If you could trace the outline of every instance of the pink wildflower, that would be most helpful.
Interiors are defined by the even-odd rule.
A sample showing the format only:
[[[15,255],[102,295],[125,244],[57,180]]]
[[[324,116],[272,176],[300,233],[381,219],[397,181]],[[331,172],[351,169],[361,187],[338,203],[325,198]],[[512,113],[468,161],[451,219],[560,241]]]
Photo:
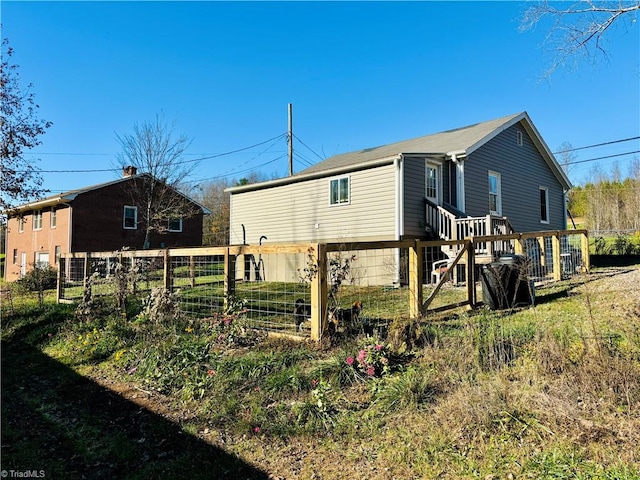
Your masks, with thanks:
[[[376,344],[375,346],[375,350],[378,351],[382,350],[384,347],[384,346],[380,344]]]
[[[372,376],[375,375],[375,367],[373,366],[369,366],[366,371],[366,372],[368,376]]]
[[[312,387],[314,387],[315,388],[318,384],[319,383],[318,380],[314,379],[311,382]]]
[[[350,356],[348,358],[347,356],[346,363],[351,366],[354,364],[354,358]]]
[[[253,426],[253,431],[255,434],[259,434],[261,430],[260,426],[255,426],[254,428]]]
[[[210,376],[214,376],[216,374],[215,370],[211,369],[210,368],[207,372],[207,375]]]
[[[363,363],[365,360],[367,356],[367,352],[364,350],[360,350],[358,354],[357,359],[359,363]]]

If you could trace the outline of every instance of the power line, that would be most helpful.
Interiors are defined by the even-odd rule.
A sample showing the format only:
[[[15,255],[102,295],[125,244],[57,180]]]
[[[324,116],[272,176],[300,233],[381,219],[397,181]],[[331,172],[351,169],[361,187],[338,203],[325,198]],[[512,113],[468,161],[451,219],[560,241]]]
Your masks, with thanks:
[[[254,148],[262,145],[285,137],[287,134],[280,134],[272,138],[250,146],[227,152],[205,156],[194,159],[180,161],[172,163],[176,165],[178,164],[191,163],[234,154]],[[119,172],[120,168],[110,168],[108,169],[85,169],[63,170],[38,170],[39,173],[90,173],[113,172]],[[93,155],[91,154],[82,154],[79,153],[75,154],[69,154],[72,155]],[[251,161],[261,154],[259,154],[248,161]],[[25,173],[25,171],[17,171],[17,173]],[[98,155],[110,155],[108,154],[95,154]],[[261,153],[262,154],[269,149],[267,149]],[[274,142],[269,148],[275,144]],[[43,155],[39,153],[35,155]]]
[[[566,162],[565,165],[572,165],[576,164],[589,162],[599,160],[611,158],[627,155],[640,153],[640,150],[635,150],[637,151],[634,151],[623,153],[605,156],[588,159],[570,162]]]
[[[632,137],[624,139],[615,140],[607,142],[580,147],[567,149],[555,152],[552,154],[557,154],[566,153],[574,151],[592,148],[619,143],[640,139],[640,135],[635,137]]]
[[[322,160],[326,159],[324,158],[318,154],[301,140],[298,136],[294,134],[293,136],[304,146],[314,154],[321,160]]]

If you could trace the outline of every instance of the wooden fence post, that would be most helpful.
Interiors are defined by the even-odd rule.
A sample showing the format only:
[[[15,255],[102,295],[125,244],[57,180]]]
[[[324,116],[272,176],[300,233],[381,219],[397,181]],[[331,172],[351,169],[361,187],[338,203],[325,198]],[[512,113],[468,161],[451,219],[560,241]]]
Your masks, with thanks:
[[[562,280],[561,248],[560,237],[559,232],[555,232],[552,236],[552,247],[553,269],[553,278],[556,282]]]
[[[466,240],[467,249],[466,256],[467,273],[466,271],[467,295],[467,299],[472,309],[476,306],[477,302],[476,295],[476,284],[475,265],[475,244],[473,238]]]
[[[422,314],[423,294],[422,286],[424,274],[423,257],[423,249],[420,244],[420,240],[416,240],[413,246],[409,247],[409,269],[410,313],[410,318],[417,318]]]
[[[169,249],[165,249],[163,263],[164,263],[163,276],[164,288],[170,291],[172,288],[172,276],[171,259]]]
[[[315,260],[317,267],[317,273],[311,282],[311,340],[318,341],[322,338],[326,325],[327,309],[328,305],[327,292],[327,253],[326,244],[315,244],[314,249]]]
[[[516,255],[523,255],[524,251],[523,242],[521,234],[514,241],[514,251]]]
[[[229,301],[235,294],[235,286],[236,264],[237,256],[230,253],[229,248],[226,247],[224,257],[224,286],[223,299],[225,311],[228,306]]]
[[[61,256],[58,260],[57,285],[56,283],[56,303],[60,303],[63,295],[63,270],[66,266],[66,259]]]
[[[195,257],[191,254],[189,257],[190,262],[189,269],[189,277],[190,287],[193,288],[195,287],[195,282],[196,284],[195,277]]]
[[[582,262],[583,273],[590,273],[590,261],[589,244],[589,240],[588,231],[585,230],[582,234],[581,237]]]

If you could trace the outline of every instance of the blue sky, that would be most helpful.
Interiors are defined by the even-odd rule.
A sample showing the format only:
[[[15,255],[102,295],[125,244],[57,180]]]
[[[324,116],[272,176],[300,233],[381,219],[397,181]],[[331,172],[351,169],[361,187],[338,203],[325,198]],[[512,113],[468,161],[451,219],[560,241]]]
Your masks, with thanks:
[[[9,38],[23,83],[33,83],[40,116],[54,123],[28,158],[38,158],[48,190],[58,192],[118,178],[117,171],[73,173],[77,170],[108,170],[117,167],[115,155],[121,150],[115,136],[130,133],[134,124],[153,119],[161,110],[168,120],[175,120],[175,131],[194,138],[186,158],[218,155],[261,143],[253,149],[203,160],[195,171],[194,183],[222,177],[238,179],[255,170],[269,177],[287,175],[286,139],[264,142],[287,132],[287,104],[292,102],[296,172],[324,157],[446,130],[526,110],[553,152],[565,141],[579,147],[640,136],[640,27],[618,28],[610,32],[607,61],[578,63],[576,70],[558,70],[548,81],[540,78],[553,58],[542,46],[548,23],[526,33],[518,32],[519,20],[527,5],[523,2],[282,2],[1,2],[2,36]],[[575,151],[576,161],[640,150],[639,140]],[[569,173],[574,184],[586,181],[596,166],[609,173],[616,159],[579,163]],[[634,155],[616,157],[624,175]]]

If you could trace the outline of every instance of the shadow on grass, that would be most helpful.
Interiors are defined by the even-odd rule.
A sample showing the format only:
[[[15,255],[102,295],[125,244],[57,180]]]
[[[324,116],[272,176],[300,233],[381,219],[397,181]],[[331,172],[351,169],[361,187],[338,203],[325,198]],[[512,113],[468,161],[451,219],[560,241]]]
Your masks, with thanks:
[[[267,479],[267,474],[218,448],[182,431],[178,425],[128,400],[80,375],[44,354],[30,342],[39,326],[30,325],[20,328],[9,340],[2,340],[2,377],[1,381],[2,419],[2,471],[28,472],[44,478],[131,479],[216,479],[220,478]]]

